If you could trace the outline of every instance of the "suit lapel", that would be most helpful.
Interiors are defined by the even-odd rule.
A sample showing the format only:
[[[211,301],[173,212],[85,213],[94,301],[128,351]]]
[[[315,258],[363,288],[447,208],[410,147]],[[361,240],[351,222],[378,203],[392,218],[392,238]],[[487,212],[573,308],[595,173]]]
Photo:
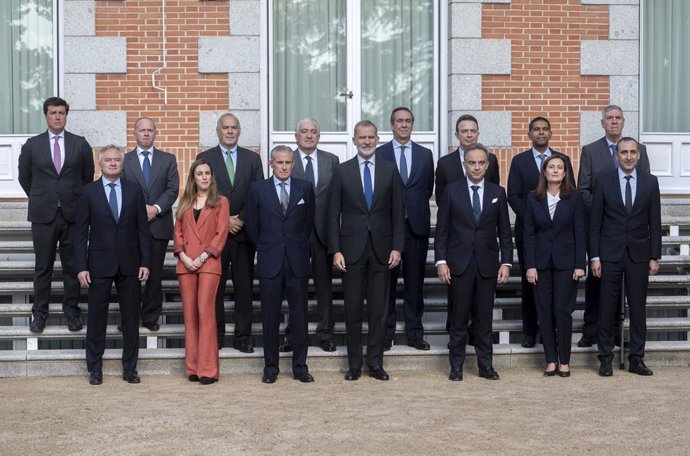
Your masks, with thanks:
[[[470,195],[470,190],[467,184],[467,181],[461,181],[459,197],[461,206],[464,210],[472,222],[474,227],[478,227],[478,223],[475,218],[471,200],[472,200],[472,195]],[[484,207],[486,203],[487,192],[485,188],[484,195]],[[480,213],[480,222],[482,216]],[[484,211],[482,207],[482,214]]]
[[[411,157],[409,165],[408,163],[409,168],[408,186],[411,183],[418,173],[419,167],[421,165],[420,161],[415,159],[417,154],[416,153],[417,146],[415,142],[410,141],[410,157]]]
[[[214,169],[218,170],[217,173],[216,180],[223,181],[223,185],[219,182],[218,185],[221,188],[227,187],[232,191],[234,185],[230,182],[223,153],[219,145],[215,148],[210,150],[208,159]],[[237,181],[237,170],[238,166],[236,163],[235,170],[235,181]],[[241,161],[239,151],[237,153],[237,162]]]
[[[610,171],[614,171],[616,168],[614,164],[606,137],[605,137],[600,140],[601,144],[598,150],[600,155],[599,160],[604,163],[606,170]]]
[[[58,174],[54,165],[52,147],[52,143],[50,139],[50,133],[46,131],[45,136],[45,140],[42,141],[41,154],[43,154],[45,159],[54,166],[48,166],[52,174],[53,172],[56,177]],[[65,149],[66,147],[66,138],[65,140]],[[64,130],[63,133],[64,136]]]
[[[541,200],[539,202],[542,209],[543,210],[547,220],[551,223],[553,222],[550,215],[549,208],[548,197],[546,193]],[[557,208],[556,211],[554,214],[554,220],[557,211]],[[560,200],[557,206],[558,209],[558,205],[560,205]]]
[[[139,163],[136,147],[133,151],[126,155],[124,160],[128,170],[133,174],[134,180],[139,183],[142,188],[146,189],[146,186],[144,180],[143,172]]]
[[[317,185],[315,189],[315,194],[323,191],[326,186],[328,181],[327,176],[331,174],[328,169],[330,162],[325,159],[325,155],[322,153],[318,155],[317,163],[318,177]]]
[[[200,242],[201,240],[201,232],[204,225],[209,218],[210,215],[213,209],[205,207],[201,210],[198,221],[193,221],[193,210],[188,212],[192,219],[191,221],[194,226],[194,232]]]
[[[162,168],[162,152],[154,148],[151,157],[152,162],[151,167],[149,179],[148,188],[152,187]],[[155,160],[153,155],[156,155]],[[142,178],[143,176],[143,170],[142,172]]]
[[[456,173],[458,173],[463,177],[465,177],[465,173],[461,156],[462,152],[459,148],[456,151],[457,156],[457,160],[452,160],[451,162]]]

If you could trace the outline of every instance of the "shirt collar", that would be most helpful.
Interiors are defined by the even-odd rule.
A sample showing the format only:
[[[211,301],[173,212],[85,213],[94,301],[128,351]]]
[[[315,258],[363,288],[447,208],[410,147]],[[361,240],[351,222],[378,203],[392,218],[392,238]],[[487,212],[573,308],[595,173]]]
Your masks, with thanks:
[[[535,148],[532,148],[533,157],[536,159],[542,152],[537,151]],[[548,149],[544,152],[543,153],[546,157],[550,157],[552,154],[553,153],[551,149],[550,148],[546,148]]]
[[[404,144],[400,144],[397,140],[393,139],[391,141],[394,149],[400,148],[399,147]],[[407,149],[411,150],[411,141],[409,141],[404,145]]]
[[[102,182],[104,187],[107,187],[111,182],[110,180],[104,177],[101,177]],[[121,180],[119,176],[113,183],[114,183],[116,187],[120,187],[121,185]]]
[[[317,159],[317,155],[318,149],[315,149],[311,154],[307,154],[299,148],[298,147],[298,151],[300,155],[300,159],[303,160],[308,156],[312,158],[312,160],[316,160]]]
[[[280,181],[274,174],[272,177],[274,185],[274,186],[278,186],[283,181]],[[285,182],[288,187],[290,186],[291,182],[291,177],[289,176]]]
[[[617,168],[619,180],[621,180],[622,181],[627,174],[619,167]],[[637,169],[635,168],[630,175],[631,175],[634,180],[637,180]]]
[[[361,166],[365,161],[369,161],[370,164],[375,165],[375,156],[377,155],[373,154],[369,159],[365,159],[358,154],[357,155],[358,164]]]
[[[485,179],[482,179],[478,184],[474,184],[469,178],[467,179],[466,179],[468,187],[471,191],[471,187],[474,185],[478,185],[480,189],[482,189],[483,191]]]
[[[221,144],[219,144],[219,148],[220,148],[223,154],[227,154],[228,152],[231,154],[232,154],[236,153],[237,149],[237,145],[235,145],[232,149],[228,149],[224,146]]]
[[[49,139],[54,140],[55,137],[59,137],[64,138],[64,130],[56,134],[49,130],[46,131],[48,131]]]
[[[139,156],[143,155],[143,152],[146,151],[140,147],[138,146],[137,146],[137,153]],[[151,148],[147,149],[146,149],[151,155],[152,157],[153,153],[153,145]]]

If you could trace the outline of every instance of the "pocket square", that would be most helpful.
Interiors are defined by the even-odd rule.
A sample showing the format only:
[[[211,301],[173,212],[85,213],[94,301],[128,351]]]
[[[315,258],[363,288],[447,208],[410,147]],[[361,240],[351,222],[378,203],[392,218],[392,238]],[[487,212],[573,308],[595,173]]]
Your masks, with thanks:
[[[298,203],[296,204],[298,205],[305,204],[305,203],[304,199],[300,199]]]
[[[491,203],[493,204],[497,202],[498,200],[498,198],[494,198]]]

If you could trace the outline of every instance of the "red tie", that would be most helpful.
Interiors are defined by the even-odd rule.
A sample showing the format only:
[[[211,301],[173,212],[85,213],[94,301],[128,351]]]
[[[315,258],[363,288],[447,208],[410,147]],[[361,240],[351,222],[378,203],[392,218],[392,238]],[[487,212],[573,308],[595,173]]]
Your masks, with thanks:
[[[55,136],[54,137],[55,141],[53,151],[53,159],[56,170],[58,174],[60,173],[61,169],[61,150],[59,144],[59,138],[61,138],[57,135]]]

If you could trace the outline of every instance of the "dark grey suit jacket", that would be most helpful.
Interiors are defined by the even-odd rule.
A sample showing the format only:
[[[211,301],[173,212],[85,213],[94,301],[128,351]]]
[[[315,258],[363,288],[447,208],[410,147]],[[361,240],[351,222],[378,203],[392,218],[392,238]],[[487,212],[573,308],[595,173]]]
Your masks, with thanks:
[[[318,179],[315,191],[316,204],[314,224],[314,229],[319,240],[323,245],[327,245],[328,204],[333,172],[339,163],[339,159],[335,154],[317,149],[317,167]],[[298,149],[292,152],[295,163],[291,176],[300,179],[306,179],[304,171],[304,166]]]
[[[146,205],[158,205],[162,211],[149,224],[152,236],[156,239],[169,240],[173,238],[173,220],[172,207],[178,197],[179,187],[179,177],[176,156],[154,148],[151,160],[151,169],[148,186],[145,185],[143,172],[135,149],[125,155],[123,163],[123,177],[138,183],[143,191]]]

